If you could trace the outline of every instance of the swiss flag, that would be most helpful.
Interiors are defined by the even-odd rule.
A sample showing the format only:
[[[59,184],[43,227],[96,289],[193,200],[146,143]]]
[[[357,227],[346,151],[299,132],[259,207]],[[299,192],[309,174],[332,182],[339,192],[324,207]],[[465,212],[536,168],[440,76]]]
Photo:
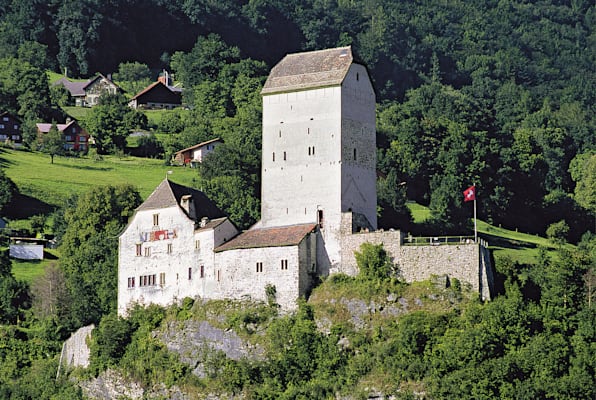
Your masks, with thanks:
[[[463,193],[464,197],[464,202],[473,201],[476,199],[476,190],[475,186],[470,186],[470,187],[466,189]]]

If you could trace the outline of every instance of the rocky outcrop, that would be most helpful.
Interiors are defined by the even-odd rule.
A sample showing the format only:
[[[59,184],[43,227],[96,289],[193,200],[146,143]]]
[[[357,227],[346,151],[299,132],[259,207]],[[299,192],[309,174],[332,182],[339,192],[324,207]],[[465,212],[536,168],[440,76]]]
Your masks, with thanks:
[[[179,354],[181,361],[194,367],[193,373],[201,377],[206,376],[205,361],[216,353],[221,352],[228,358],[233,360],[248,359],[264,359],[264,349],[257,345],[253,345],[232,330],[226,330],[215,327],[206,321],[186,320],[188,321],[170,323],[165,329],[158,334],[158,338],[167,346],[168,350]]]
[[[64,343],[61,356],[61,363],[64,365],[72,368],[77,367],[87,368],[89,365],[90,350],[87,344],[87,340],[91,335],[91,333],[95,327],[94,325],[88,325],[90,326],[83,327],[74,332],[68,340]]]

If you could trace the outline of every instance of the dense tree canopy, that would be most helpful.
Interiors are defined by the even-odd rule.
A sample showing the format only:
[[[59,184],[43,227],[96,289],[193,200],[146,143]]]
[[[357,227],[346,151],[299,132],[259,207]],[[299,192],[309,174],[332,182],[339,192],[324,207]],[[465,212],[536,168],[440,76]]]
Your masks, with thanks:
[[[77,299],[70,308],[70,323],[74,326],[81,326],[93,322],[98,322],[101,316],[116,308],[118,234],[141,201],[138,192],[130,186],[107,186],[105,187],[96,187],[78,197],[75,205],[66,210],[63,217],[67,227],[60,248],[62,256],[60,264],[65,274],[66,282],[71,298]]]
[[[93,138],[98,154],[104,154],[116,150],[123,150],[126,145],[126,139],[133,129],[142,129],[146,127],[147,123],[147,116],[127,106],[127,102],[123,95],[120,94],[114,95],[109,94],[100,96],[99,104],[91,109],[84,122],[86,128]]]

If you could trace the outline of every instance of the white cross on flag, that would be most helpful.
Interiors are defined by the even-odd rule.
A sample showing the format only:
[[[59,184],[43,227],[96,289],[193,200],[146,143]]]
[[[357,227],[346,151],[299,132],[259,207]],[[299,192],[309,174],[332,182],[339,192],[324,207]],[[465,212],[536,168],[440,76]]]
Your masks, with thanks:
[[[476,193],[475,186],[471,186],[468,188],[463,192],[464,196],[464,202],[472,201],[476,200]]]

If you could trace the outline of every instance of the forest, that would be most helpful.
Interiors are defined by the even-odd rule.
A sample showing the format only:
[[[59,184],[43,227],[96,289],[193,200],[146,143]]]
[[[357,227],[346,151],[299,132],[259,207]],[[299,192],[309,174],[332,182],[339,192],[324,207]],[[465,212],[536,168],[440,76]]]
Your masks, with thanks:
[[[590,284],[596,262],[594,231],[596,227],[596,35],[596,6],[588,0],[537,1],[477,1],[303,0],[295,3],[276,0],[233,1],[189,0],[101,1],[97,0],[41,1],[0,0],[0,112],[8,111],[22,118],[25,133],[33,144],[35,122],[65,119],[63,93],[49,85],[46,70],[78,78],[111,73],[125,87],[135,88],[167,68],[183,88],[185,108],[167,114],[156,124],[126,109],[124,98],[105,99],[84,122],[90,133],[111,130],[100,152],[124,151],[124,135],[133,127],[149,128],[162,139],[152,143],[166,161],[177,150],[218,136],[225,141],[201,167],[195,183],[223,208],[242,229],[259,219],[261,114],[260,90],[271,67],[287,53],[349,45],[369,71],[377,96],[378,189],[380,224],[420,234],[457,234],[470,232],[471,204],[462,202],[462,191],[474,183],[478,190],[478,217],[494,225],[556,238],[561,245],[557,256],[544,255],[537,264],[522,265],[512,261],[495,265],[502,282],[501,297],[489,304],[476,303],[439,315],[414,315],[407,318],[414,328],[406,332],[401,324],[359,335],[352,353],[336,355],[333,365],[324,355],[337,337],[312,333],[315,341],[287,356],[273,352],[272,365],[225,365],[240,375],[237,382],[222,383],[231,391],[249,390],[255,398],[302,398],[324,396],[353,387],[359,375],[381,367],[355,361],[364,354],[382,364],[393,379],[422,382],[429,398],[456,398],[459,389],[465,398],[594,398],[596,324]],[[116,281],[99,277],[115,273],[116,255],[103,238],[117,233],[141,199],[133,187],[108,187],[69,199],[54,215],[54,231],[61,241],[59,265],[46,273],[65,290],[48,296],[42,287],[29,286],[12,278],[8,256],[0,256],[0,365],[0,398],[75,398],[81,394],[70,384],[35,372],[53,367],[61,341],[80,325],[114,319]],[[309,310],[281,322],[289,330],[314,329]],[[0,211],[18,189],[5,175],[0,164]],[[126,342],[141,346],[133,339],[154,322],[122,322]],[[423,223],[414,223],[408,202],[429,206],[432,217]],[[98,369],[132,360],[136,356],[110,353]],[[300,353],[313,354],[310,372],[300,362]],[[141,74],[125,74],[132,64],[143,66]],[[111,205],[105,208],[89,207],[95,201]],[[568,254],[561,243],[576,244]],[[294,375],[281,372],[287,364]],[[509,385],[489,385],[496,380]]]

